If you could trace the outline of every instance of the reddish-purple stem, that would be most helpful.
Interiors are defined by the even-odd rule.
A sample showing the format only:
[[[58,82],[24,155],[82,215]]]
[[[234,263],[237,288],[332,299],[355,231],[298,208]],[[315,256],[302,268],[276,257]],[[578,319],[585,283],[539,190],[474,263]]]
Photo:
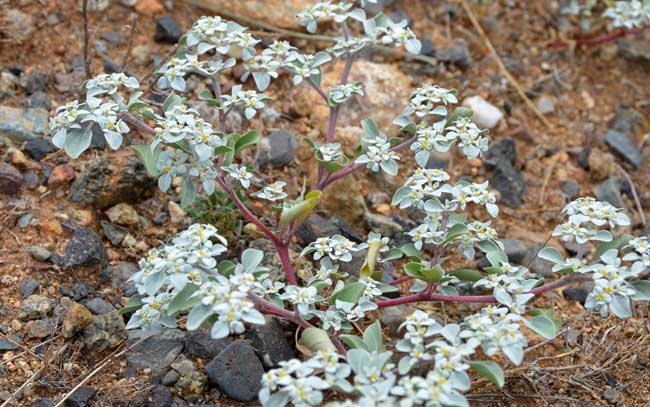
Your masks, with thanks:
[[[280,242],[276,242],[276,249],[280,258],[282,264],[289,284],[293,285],[297,285],[297,281],[295,273],[292,266],[289,254],[288,243]]]
[[[470,303],[496,303],[497,301],[494,296],[490,295],[468,296],[453,296],[429,294],[425,291],[419,293],[399,298],[381,301],[377,302],[378,307],[382,308],[404,304],[429,301],[453,302]],[[591,276],[582,274],[571,274],[566,277],[533,289],[529,292],[536,295],[564,286],[577,282],[591,280]]]

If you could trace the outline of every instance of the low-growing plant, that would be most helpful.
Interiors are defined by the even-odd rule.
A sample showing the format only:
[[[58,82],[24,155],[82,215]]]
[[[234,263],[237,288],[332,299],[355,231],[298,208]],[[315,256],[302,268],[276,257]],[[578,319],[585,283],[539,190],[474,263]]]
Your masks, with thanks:
[[[585,306],[607,316],[610,312],[622,318],[632,315],[632,300],[649,300],[650,282],[637,279],[650,265],[650,244],[646,237],[614,236],[612,229],[631,225],[627,216],[619,209],[590,198],[579,198],[562,210],[565,218],[552,235],[579,244],[577,256],[565,259],[557,249],[546,247],[538,255],[552,262],[559,278],[547,283],[522,266],[511,264],[490,221],[471,217],[468,206],[482,206],[491,218],[498,217],[497,199],[485,183],[455,180],[444,170],[426,168],[431,154],[455,149],[468,158],[480,157],[488,148],[487,132],[473,124],[470,109],[449,107],[459,102],[455,91],[426,83],[410,94],[404,110],[394,121],[401,137],[391,137],[371,119],[362,120],[363,134],[354,157],[345,155],[335,137],[339,113],[351,97],[365,97],[363,84],[348,82],[354,59],[364,48],[388,43],[417,54],[421,44],[404,21],[395,23],[382,13],[371,18],[351,3],[320,2],[297,16],[311,33],[324,18],[342,26],[343,34],[332,47],[314,54],[302,53],[286,41],[275,41],[263,49],[245,27],[218,17],[201,17],[180,41],[179,51],[158,69],[158,87],[172,90],[159,111],[142,100],[138,80],[121,73],[99,76],[85,83],[86,100],[59,107],[50,124],[54,143],[75,159],[91,145],[91,123],[98,123],[110,147],[117,150],[133,127],[151,139],[148,145],[132,146],[163,192],[169,190],[174,178],[181,179],[181,202],[186,208],[200,191],[210,197],[217,191],[228,196],[244,217],[272,241],[283,265],[285,280],[274,279],[261,264],[266,252],[248,248],[239,259],[220,261],[214,259],[227,251],[228,242],[213,224],[194,224],[139,260],[140,270],[131,278],[139,292],[123,310],[133,312],[127,326],[157,333],[164,327],[175,327],[179,315],[186,315],[187,330],[208,326],[214,339],[243,333],[247,325],[264,324],[266,314],[292,321],[301,331],[300,346],[311,354],[303,360],[291,359],[264,374],[259,398],[264,406],[307,406],[323,404],[326,390],[340,393],[330,406],[468,406],[464,393],[470,389],[470,368],[502,387],[505,377],[494,357],[499,351],[514,364],[522,364],[527,343],[523,326],[550,340],[557,334],[560,322],[550,309],[532,309],[530,299],[547,291],[576,282],[594,281]],[[312,87],[330,108],[329,126],[324,140],[309,140],[318,168],[315,184],[299,196],[291,196],[284,181],[276,181],[251,193],[256,177],[241,160],[241,151],[257,143],[257,132],[226,133],[226,118],[237,108],[250,120],[271,101],[262,93],[279,74],[289,74],[293,83]],[[363,170],[397,176],[400,165],[413,170],[393,196],[392,205],[421,212],[423,221],[408,234],[413,242],[395,248],[388,238],[372,232],[364,243],[355,243],[340,235],[320,237],[303,248],[300,255],[314,259],[317,271],[301,280],[295,275],[289,249],[298,228],[328,192],[328,186],[347,175]],[[452,323],[443,323],[425,311],[416,310],[400,325],[404,336],[396,343],[395,353],[384,350],[380,322],[368,323],[381,308],[419,302],[459,302],[485,304],[480,310]],[[190,73],[206,79],[210,87],[199,92],[199,97],[219,112],[218,124],[205,121],[182,97]],[[346,60],[339,84],[322,89],[322,66],[338,58]],[[227,95],[222,91],[221,76],[239,63],[244,85],[251,76],[257,91],[235,84]],[[405,276],[387,284],[382,282],[382,263],[401,261]],[[337,266],[364,250],[366,260],[357,275],[346,275]],[[280,216],[257,217],[239,196],[267,202],[267,210]],[[423,377],[411,374],[413,367],[429,361],[431,368]],[[481,295],[461,295],[463,284],[487,291]],[[467,266],[453,267],[449,257],[458,252]],[[480,271],[472,266],[480,255],[490,263]],[[350,22],[359,22],[361,34],[354,37]],[[408,286],[409,295],[399,296],[399,288]],[[361,335],[356,335],[354,326],[367,326]]]

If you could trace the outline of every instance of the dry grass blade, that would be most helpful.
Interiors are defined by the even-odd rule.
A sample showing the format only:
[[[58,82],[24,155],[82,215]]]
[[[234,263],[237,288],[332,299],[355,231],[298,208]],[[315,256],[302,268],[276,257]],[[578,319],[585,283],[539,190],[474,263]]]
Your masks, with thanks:
[[[526,104],[535,115],[544,125],[549,130],[553,128],[551,124],[536,107],[532,101],[528,98],[516,79],[512,76],[505,66],[494,47],[482,28],[478,20],[466,0],[461,0],[462,5],[475,29],[482,38],[485,45],[494,56],[500,70]]]

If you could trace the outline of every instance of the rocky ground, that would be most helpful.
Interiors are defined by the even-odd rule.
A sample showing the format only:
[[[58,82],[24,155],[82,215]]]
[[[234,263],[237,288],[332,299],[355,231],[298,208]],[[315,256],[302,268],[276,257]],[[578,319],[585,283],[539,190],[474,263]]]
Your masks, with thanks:
[[[134,290],[126,280],[137,270],[137,259],[195,220],[216,222],[232,244],[231,256],[246,247],[269,248],[269,241],[261,238],[224,203],[198,202],[191,210],[182,211],[177,195],[162,195],[137,159],[128,150],[108,151],[101,137],[94,140],[93,149],[74,162],[47,142],[47,118],[59,105],[77,97],[85,76],[82,55],[83,23],[76,2],[61,0],[0,0],[0,367],[0,401],[22,406],[53,406],[67,394],[66,406],[142,405],[153,406],[253,406],[263,370],[297,354],[291,329],[274,320],[237,338],[214,341],[204,332],[166,331],[162,336],[148,337],[124,329],[124,317],[118,313]],[[645,146],[650,132],[650,32],[596,47],[560,48],[548,46],[570,36],[576,24],[560,14],[558,2],[499,0],[475,9],[507,68],[548,123],[542,122],[517,94],[456,1],[386,0],[389,15],[407,17],[413,29],[424,41],[423,53],[440,61],[436,66],[369,51],[355,66],[351,79],[365,81],[367,97],[355,99],[343,111],[337,136],[349,150],[359,141],[359,120],[371,116],[390,133],[392,118],[401,111],[411,89],[426,81],[458,89],[461,99],[469,100],[483,126],[491,127],[493,145],[484,160],[464,161],[453,155],[435,157],[429,165],[442,167],[456,178],[466,175],[489,182],[499,193],[502,214],[495,225],[513,261],[526,265],[554,227],[563,204],[575,197],[590,194],[625,209],[634,221],[632,233],[649,234],[639,208],[650,216],[650,163]],[[470,398],[474,405],[542,406],[607,405],[644,406],[650,404],[650,338],[647,305],[639,305],[630,320],[602,319],[584,310],[585,287],[574,287],[539,298],[536,305],[554,305],[566,328],[553,342],[533,338],[523,366],[506,368],[507,384],[503,392],[477,378]],[[174,42],[205,10],[178,0],[93,0],[89,19],[91,71],[95,73],[125,70],[151,84],[151,70],[175,49]],[[327,111],[311,88],[294,86],[283,76],[268,90],[275,102],[251,123],[235,113],[227,125],[234,130],[256,128],[265,138],[248,158],[257,165],[258,183],[272,179],[288,180],[289,191],[298,192],[315,169],[304,136],[321,137],[326,131]],[[395,212],[388,204],[401,179],[363,174],[332,185],[320,209],[299,232],[295,250],[321,236],[338,233],[359,241],[372,229],[401,243],[414,223],[410,213]],[[306,0],[251,1],[205,0],[221,9],[298,31],[292,16]],[[392,337],[409,308],[388,309],[381,317],[387,336]],[[468,306],[427,305],[422,307],[452,321],[468,311]],[[324,84],[335,81],[343,67],[336,63],[325,72]],[[542,260],[530,265],[535,273],[548,277],[550,267]],[[296,45],[313,50],[325,44],[292,39]],[[309,273],[311,263],[294,258],[299,273]],[[279,258],[268,254],[265,265],[279,269]],[[153,102],[165,97],[153,89],[145,95]],[[201,89],[196,78],[189,79],[191,89]],[[143,137],[134,132],[130,141],[135,144]],[[573,247],[550,242],[570,253]],[[389,270],[384,274],[397,277],[401,271]],[[212,116],[206,105],[195,105]],[[259,13],[262,5],[273,12]]]

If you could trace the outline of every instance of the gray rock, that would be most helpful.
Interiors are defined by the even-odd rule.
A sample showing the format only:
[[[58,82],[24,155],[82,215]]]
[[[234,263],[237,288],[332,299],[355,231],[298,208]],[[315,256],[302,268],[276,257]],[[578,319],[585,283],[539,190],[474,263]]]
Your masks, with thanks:
[[[75,301],[77,301],[87,297],[88,295],[94,291],[93,287],[91,287],[88,283],[84,282],[78,282],[73,286],[72,291],[72,296]]]
[[[150,337],[131,350],[127,357],[127,361],[130,366],[139,369],[149,368],[154,372],[159,372],[169,367],[181,353],[184,347],[184,339],[185,335],[181,330],[175,329],[165,329],[161,334]],[[138,340],[137,333],[132,333],[129,342],[134,343]]]
[[[315,213],[311,213],[299,227],[296,233],[298,240],[301,245],[305,246],[316,240],[317,238],[322,237],[331,236],[340,232],[339,227],[330,221]]]
[[[27,108],[39,108],[44,109],[49,111],[52,106],[47,93],[41,91],[37,91],[28,97],[26,101]]]
[[[294,351],[288,341],[283,328],[276,318],[266,316],[266,324],[262,325],[255,325],[247,331],[247,337],[250,341],[256,353],[266,368],[278,367],[279,362],[291,359],[296,356]]]
[[[433,55],[438,61],[455,65],[459,68],[464,70],[470,67],[473,61],[468,48],[467,42],[461,39],[453,42],[453,44],[447,47],[436,49],[433,53]]]
[[[152,404],[146,405],[149,407],[167,407],[171,406],[173,398],[171,393],[169,389],[164,386],[160,385],[154,385],[151,390],[150,394],[152,399]]]
[[[3,5],[2,19],[3,31],[8,37],[10,41],[14,41],[18,43],[22,43],[30,38],[35,28],[32,16],[14,8],[8,9],[6,5]]]
[[[55,403],[50,400],[46,398],[38,398],[32,405],[32,407],[55,407]]]
[[[0,139],[6,138],[15,143],[21,143],[27,140],[44,135],[49,131],[48,126],[48,111],[41,108],[28,108],[24,109],[6,106],[0,106]]]
[[[33,320],[45,318],[52,310],[52,306],[49,299],[41,295],[33,294],[21,301],[18,311],[17,319],[26,320]]]
[[[624,203],[623,203],[620,191],[621,189],[621,183],[619,178],[613,176],[608,178],[596,186],[595,195],[598,200],[607,202],[618,208],[624,208]]]
[[[119,226],[107,221],[100,221],[101,226],[105,236],[114,246],[118,246],[124,239],[129,232],[125,227]]]
[[[611,127],[612,129],[625,134],[635,134],[644,133],[646,122],[645,116],[641,113],[634,109],[622,105],[617,108],[615,117]]]
[[[404,231],[401,225],[390,218],[384,215],[367,212],[365,216],[365,220],[367,224],[369,230],[379,233],[383,236],[392,237]]]
[[[95,388],[87,386],[82,386],[73,392],[65,402],[66,406],[73,407],[84,407],[92,405],[91,400],[95,395],[97,391]]]
[[[83,341],[85,346],[90,350],[96,352],[101,352],[108,349],[113,349],[126,340],[128,336],[122,316],[115,312],[108,313],[96,316],[91,324],[85,327],[82,332]]]
[[[0,74],[0,99],[7,97],[11,97],[15,96],[16,84],[18,81],[17,77],[10,72],[1,71]]]
[[[161,380],[161,384],[167,386],[173,386],[180,378],[180,373],[175,370],[172,369],[163,376]]]
[[[633,38],[618,40],[619,49],[619,53],[623,58],[640,63],[642,65],[647,69],[650,69],[650,45],[647,40],[640,38],[637,39]]]
[[[218,385],[228,396],[236,400],[243,401],[251,401],[256,399],[261,386],[261,379],[264,372],[263,366],[257,357],[254,350],[248,342],[244,340],[237,340],[232,343],[206,366],[205,371],[211,383]]]
[[[23,229],[27,228],[30,224],[33,218],[33,214],[31,213],[26,213],[19,217],[19,218],[16,223],[16,225]]]
[[[31,158],[38,161],[42,160],[46,156],[54,151],[52,144],[46,139],[35,138],[33,139],[27,140],[23,146],[23,151]]]
[[[0,162],[0,194],[10,195],[14,195],[18,193],[24,181],[23,177],[17,169],[11,165],[4,163]]]
[[[612,388],[604,391],[603,394],[604,399],[611,405],[615,405],[619,403],[620,399],[620,393],[616,388]],[[650,59],[650,54],[649,57]]]
[[[512,239],[503,239],[502,242],[504,246],[504,251],[508,257],[510,261],[517,264],[521,264],[531,251],[530,245],[520,240]]]
[[[629,136],[616,130],[608,130],[604,137],[605,142],[613,152],[625,160],[636,168],[637,168],[642,164],[643,156],[638,146],[630,140]]]
[[[569,180],[567,180],[562,184],[561,189],[562,194],[569,200],[572,200],[576,198],[580,193],[580,187],[576,182]]]
[[[176,44],[179,40],[181,36],[181,28],[179,24],[171,17],[166,16],[156,20],[156,31],[153,39],[157,42],[173,44]]]
[[[262,138],[258,143],[257,156],[257,163],[262,167],[269,164],[273,167],[280,167],[293,161],[294,157],[294,151],[298,146],[298,142],[293,133],[288,130],[281,129],[273,132],[267,137]]]
[[[214,339],[206,332],[202,330],[195,331],[189,332],[185,338],[185,348],[184,353],[192,357],[210,360],[217,356],[220,353],[230,344],[230,340],[226,338],[220,339]]]
[[[517,157],[516,144],[514,140],[510,138],[503,138],[491,143],[486,153],[484,163],[487,168],[491,170],[495,169],[498,165],[500,163],[505,161],[511,164],[514,164]]]
[[[20,283],[20,289],[19,287],[21,298],[26,298],[30,296],[35,293],[38,288],[40,287],[40,283],[36,280],[29,277],[23,279]]]
[[[563,295],[568,299],[579,302],[580,304],[584,305],[587,297],[589,293],[586,289],[579,287],[570,287],[563,290]]]
[[[551,113],[555,111],[555,104],[552,98],[546,95],[541,95],[537,101],[537,109],[538,109],[540,113],[545,114]]]
[[[28,337],[31,338],[37,338],[41,339],[50,336],[54,332],[54,328],[51,323],[47,320],[43,319],[44,320],[39,320],[33,321],[29,324]]]
[[[19,349],[18,343],[19,344],[22,340],[22,339],[16,335],[13,335],[9,338],[12,340],[7,340],[6,338],[0,337],[0,352],[2,352]]]
[[[112,305],[100,298],[94,298],[84,302],[83,301],[83,305],[90,310],[93,314],[98,315],[109,313],[115,311],[115,309]]]
[[[501,201],[507,205],[517,209],[521,205],[524,194],[527,192],[527,184],[524,175],[518,171],[508,162],[502,162],[497,166],[490,179],[490,185],[501,193]]]
[[[127,280],[134,274],[138,271],[138,266],[134,263],[119,261],[114,265],[110,267],[111,272],[110,273],[111,287],[116,288],[126,288]]]
[[[100,237],[94,230],[77,226],[74,226],[73,234],[66,248],[63,256],[56,254],[51,255],[51,260],[56,264],[63,268],[80,267],[91,266],[99,264],[103,266],[107,265],[108,256],[106,250]]]
[[[47,94],[48,86],[49,76],[47,72],[37,69],[33,69],[30,73],[21,75],[20,78],[20,86],[25,89],[28,94],[33,94],[37,92],[46,92]]]
[[[101,39],[115,46],[119,46],[122,41],[124,41],[125,37],[123,33],[119,32],[105,32],[100,35]]]
[[[399,305],[392,307],[388,307],[383,310],[381,318],[381,322],[382,326],[387,327],[389,336],[397,338],[402,336],[399,331],[399,327],[411,313],[413,313],[414,309],[408,306],[404,305]]]

